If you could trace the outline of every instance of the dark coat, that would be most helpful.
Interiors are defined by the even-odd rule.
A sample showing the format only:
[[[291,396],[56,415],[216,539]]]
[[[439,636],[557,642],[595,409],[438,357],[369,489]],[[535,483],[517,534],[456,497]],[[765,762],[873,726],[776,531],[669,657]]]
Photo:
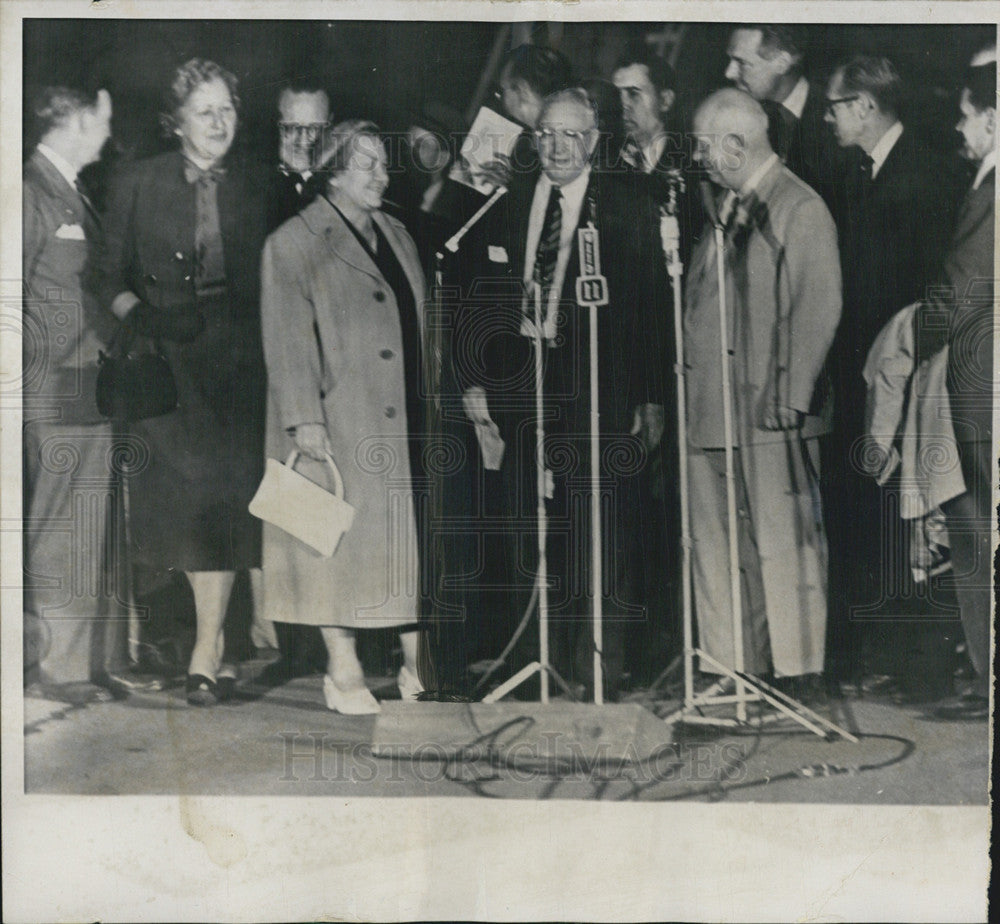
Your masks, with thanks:
[[[659,218],[647,176],[637,173],[607,173],[594,169],[592,173],[579,224],[587,224],[590,200],[600,237],[602,272],[607,278],[611,305],[598,309],[599,379],[601,432],[607,434],[629,433],[635,406],[647,403],[664,404],[671,414],[673,334],[671,307],[659,239]],[[533,406],[533,348],[531,339],[520,334],[524,271],[529,215],[534,189],[515,185],[488,217],[480,234],[468,244],[463,264],[473,271],[463,287],[466,294],[453,356],[457,377],[462,386],[483,385],[503,430],[502,409]],[[562,345],[548,349],[552,385],[565,390],[571,414],[583,421],[583,432],[589,432],[589,341],[587,311],[576,306],[576,282],[579,271],[578,247],[575,239],[562,290],[565,323],[559,328]]]
[[[246,510],[263,469],[264,368],[260,342],[259,261],[265,233],[263,185],[259,177],[231,163],[217,186],[217,199],[226,277],[225,297],[199,300],[195,290],[196,188],[185,180],[182,155],[176,151],[131,164],[113,181],[105,225],[104,246],[99,264],[101,301],[108,306],[123,292],[132,292],[164,314],[196,305],[206,320],[205,330],[190,343],[163,343],[178,388],[178,408],[169,414],[135,423],[132,431],[146,443],[149,463],[131,478],[133,559],[155,570],[229,570],[260,565],[260,527]]]
[[[895,144],[873,181],[857,169],[846,179],[844,205],[838,223],[843,285],[843,314],[832,354],[837,401],[838,428],[852,440],[863,432],[865,385],[861,372],[876,335],[898,310],[923,298],[928,284],[934,279],[953,226],[955,203],[951,185],[944,179],[950,175],[942,158],[907,128]]]
[[[769,120],[769,136],[772,146],[790,170],[822,196],[835,218],[842,203],[844,177],[850,170],[850,165],[856,161],[856,155],[839,148],[825,120],[825,94],[819,86],[810,85],[804,108],[800,119],[795,119],[777,103],[769,102],[763,104]]]
[[[269,232],[273,231],[314,201],[327,188],[328,174],[323,171],[311,175],[308,179],[303,181],[301,175],[292,171],[286,172],[279,168],[273,168],[268,174],[267,227]]]

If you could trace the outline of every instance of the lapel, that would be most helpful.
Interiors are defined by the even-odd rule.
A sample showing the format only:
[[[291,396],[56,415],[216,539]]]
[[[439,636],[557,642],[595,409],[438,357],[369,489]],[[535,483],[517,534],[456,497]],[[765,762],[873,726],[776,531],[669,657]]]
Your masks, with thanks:
[[[384,281],[376,266],[339,213],[324,196],[320,196],[299,214],[313,233],[322,236],[329,250],[339,259],[356,269],[380,281]]]
[[[990,208],[994,201],[995,195],[995,169],[986,174],[978,189],[972,189],[971,184],[962,202],[957,219],[955,238],[960,239],[966,235],[976,226],[984,211]]]
[[[418,317],[423,317],[419,309],[424,297],[424,279],[419,260],[409,241],[402,236],[394,223],[382,211],[374,212],[373,219],[389,243],[405,274],[413,292],[418,312]]]
[[[31,155],[30,162],[37,172],[52,198],[60,201],[76,222],[82,224],[85,214],[83,203],[77,190],[69,184],[59,171],[55,167],[43,154],[36,150]]]
[[[337,211],[323,195],[319,197],[299,214],[312,233],[321,236],[325,241],[327,248],[340,260],[378,281],[383,285],[388,285],[378,268]],[[401,266],[412,288],[418,310],[424,299],[424,281],[418,260],[393,224],[380,212],[374,212],[373,219],[385,236]]]

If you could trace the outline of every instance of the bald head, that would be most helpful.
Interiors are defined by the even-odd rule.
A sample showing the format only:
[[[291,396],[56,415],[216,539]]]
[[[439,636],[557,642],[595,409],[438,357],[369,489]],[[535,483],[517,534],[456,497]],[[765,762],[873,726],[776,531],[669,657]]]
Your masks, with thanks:
[[[761,105],[747,93],[733,88],[727,88],[712,94],[699,106],[694,119],[694,128],[698,144],[696,156],[714,182],[738,191],[745,182],[773,152],[768,137],[768,118]]]

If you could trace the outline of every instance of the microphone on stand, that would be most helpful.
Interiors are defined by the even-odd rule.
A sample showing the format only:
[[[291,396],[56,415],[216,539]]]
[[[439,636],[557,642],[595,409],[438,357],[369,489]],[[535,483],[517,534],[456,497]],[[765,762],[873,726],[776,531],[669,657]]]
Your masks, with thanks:
[[[507,191],[506,187],[498,187],[487,201],[445,244],[443,248],[452,253],[456,253],[462,239],[468,232],[492,207]],[[439,260],[443,259],[443,254],[439,252],[436,256]]]

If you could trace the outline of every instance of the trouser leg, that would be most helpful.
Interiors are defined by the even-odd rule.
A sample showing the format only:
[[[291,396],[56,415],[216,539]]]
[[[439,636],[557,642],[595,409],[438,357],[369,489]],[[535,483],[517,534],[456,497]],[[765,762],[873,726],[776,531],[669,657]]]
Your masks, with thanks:
[[[39,679],[50,684],[88,681],[105,670],[104,652],[95,650],[93,633],[98,620],[116,615],[110,611],[116,595],[105,566],[106,525],[114,502],[112,486],[111,431],[108,425],[77,425],[30,422],[24,429],[25,469],[24,598],[27,640],[36,639],[34,650],[25,654],[37,658]]]

